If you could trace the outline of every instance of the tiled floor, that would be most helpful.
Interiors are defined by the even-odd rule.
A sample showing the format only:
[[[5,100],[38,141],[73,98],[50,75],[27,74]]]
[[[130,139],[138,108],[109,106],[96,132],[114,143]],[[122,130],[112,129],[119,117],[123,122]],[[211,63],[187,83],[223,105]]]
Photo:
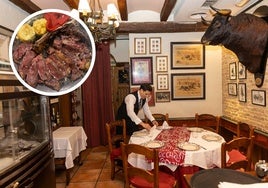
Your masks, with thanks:
[[[110,160],[108,154],[108,148],[103,146],[99,146],[101,147],[92,148],[85,150],[82,154],[82,158],[83,164],[82,166],[76,165],[71,170],[71,178],[70,182],[68,186],[66,186],[65,179],[65,170],[56,168],[56,188],[108,188],[106,187],[113,188],[124,188],[124,180],[122,172],[117,173],[113,182],[110,178]]]

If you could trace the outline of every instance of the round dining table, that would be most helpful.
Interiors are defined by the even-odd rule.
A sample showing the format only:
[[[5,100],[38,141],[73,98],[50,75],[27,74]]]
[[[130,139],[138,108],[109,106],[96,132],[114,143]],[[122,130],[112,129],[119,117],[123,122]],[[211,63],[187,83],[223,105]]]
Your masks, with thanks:
[[[170,170],[175,171],[178,166],[197,166],[203,169],[208,169],[216,167],[221,167],[221,144],[225,141],[223,137],[216,133],[197,127],[185,127],[187,126],[179,127],[171,127],[169,126],[164,128],[162,127],[153,127],[150,132],[143,130],[134,133],[130,138],[129,143],[140,144],[149,147],[159,149],[159,158],[160,164],[158,165],[163,165],[169,168]],[[153,166],[153,164],[147,161],[143,156],[135,154],[131,154],[128,159],[129,163],[134,166],[150,170]]]

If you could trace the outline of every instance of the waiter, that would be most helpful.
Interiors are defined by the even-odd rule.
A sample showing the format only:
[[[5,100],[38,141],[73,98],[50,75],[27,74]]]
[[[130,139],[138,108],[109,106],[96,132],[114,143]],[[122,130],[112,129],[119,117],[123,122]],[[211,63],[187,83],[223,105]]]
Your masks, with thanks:
[[[126,123],[127,135],[132,135],[133,132],[140,130],[140,126],[148,130],[152,129],[151,128],[150,124],[143,122],[137,115],[140,110],[143,109],[144,114],[152,123],[154,125],[158,126],[158,122],[156,121],[152,115],[148,105],[149,98],[151,97],[152,88],[151,85],[147,84],[141,84],[139,90],[138,90],[134,92],[127,95],[124,99],[124,100],[118,110],[116,119],[118,120],[125,119]]]

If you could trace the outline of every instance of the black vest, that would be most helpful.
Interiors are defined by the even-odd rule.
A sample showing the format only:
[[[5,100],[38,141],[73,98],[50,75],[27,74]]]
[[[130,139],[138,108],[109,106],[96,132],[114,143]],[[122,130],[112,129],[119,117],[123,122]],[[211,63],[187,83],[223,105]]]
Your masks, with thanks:
[[[118,110],[117,114],[116,119],[120,120],[121,119],[130,119],[127,114],[126,105],[126,104],[124,99]],[[136,100],[135,104],[134,105],[134,111],[137,115],[140,109],[139,110],[139,106],[138,91],[134,91],[136,92],[130,93],[133,94],[135,96]],[[142,99],[142,107],[145,104],[146,100],[147,99]]]

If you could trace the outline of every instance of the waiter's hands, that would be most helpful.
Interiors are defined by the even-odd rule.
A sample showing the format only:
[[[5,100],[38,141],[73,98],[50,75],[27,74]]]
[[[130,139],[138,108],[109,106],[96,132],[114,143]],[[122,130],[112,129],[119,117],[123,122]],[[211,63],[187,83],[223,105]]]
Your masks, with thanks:
[[[150,131],[151,127],[151,125],[147,123],[141,122],[140,125],[147,130]],[[154,126],[158,126],[158,122],[155,120],[152,121],[153,126],[156,125]]]
[[[155,120],[153,120],[152,123],[153,125],[158,126],[158,122]]]
[[[139,124],[148,131],[152,128],[151,127],[150,124],[142,122]]]

